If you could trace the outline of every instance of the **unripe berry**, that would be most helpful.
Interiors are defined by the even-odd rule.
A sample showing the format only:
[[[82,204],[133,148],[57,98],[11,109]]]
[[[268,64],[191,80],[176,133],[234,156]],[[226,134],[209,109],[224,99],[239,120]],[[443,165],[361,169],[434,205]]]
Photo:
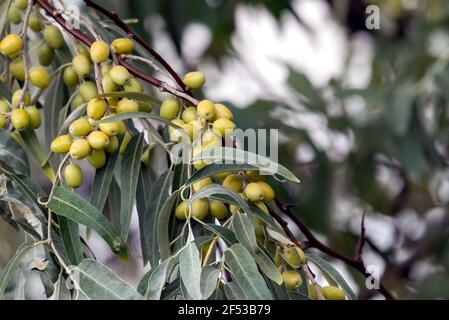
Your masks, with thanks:
[[[97,120],[101,119],[103,116],[107,108],[107,103],[104,99],[100,98],[93,98],[88,102],[87,107],[87,115],[91,118]]]
[[[23,130],[27,128],[28,128],[30,122],[30,118],[28,114],[25,110],[21,108],[16,108],[18,109],[14,109],[11,113],[11,122],[14,128],[19,131]]]
[[[231,111],[225,105],[218,103],[216,103],[215,106],[215,119],[226,119],[231,120],[233,119],[233,115]]]
[[[213,174],[213,178],[217,181],[221,181],[222,182],[225,178],[231,174],[233,173],[229,171],[225,171],[227,172],[221,172],[214,175]]]
[[[146,112],[148,113],[152,111],[152,105],[149,103],[142,101],[138,101],[139,111],[140,112]]]
[[[6,119],[4,115],[2,114],[0,114],[0,128],[4,128],[6,124]]]
[[[25,77],[25,71],[23,61],[24,60],[20,57],[12,61],[9,66],[9,69],[12,75],[17,79],[21,81],[24,81]]]
[[[82,138],[80,139],[74,140],[71,145],[70,148],[69,152],[71,157],[75,159],[82,159],[88,156],[91,152],[91,148],[87,140]]]
[[[318,298],[315,289],[313,285],[308,283],[307,286],[307,288],[308,294],[311,300],[317,300]],[[317,283],[316,285],[317,289],[321,292],[321,288]]]
[[[63,78],[65,85],[69,87],[75,86],[78,82],[78,76],[73,67],[71,66],[69,66],[64,69]]]
[[[25,111],[28,113],[30,121],[29,124],[29,128],[34,129],[36,129],[40,127],[41,123],[41,115],[39,110],[34,106],[29,106],[25,108]]]
[[[261,209],[264,213],[269,214],[269,212],[268,208],[263,202],[259,201],[260,202],[255,202],[254,204]]]
[[[131,135],[128,131],[126,131],[123,137],[123,138],[122,142],[120,146],[119,153],[122,154],[124,153],[128,145],[131,140],[132,136]]]
[[[177,207],[175,210],[175,215],[177,219],[182,220],[186,220],[187,216],[187,201],[182,201]]]
[[[263,191],[263,198],[265,202],[270,202],[274,200],[275,195],[274,191],[269,184],[263,181],[256,182],[262,187]]]
[[[50,83],[50,79],[49,75],[47,71],[44,67],[40,66],[34,66],[36,67],[32,67],[29,71],[29,75],[30,83],[35,86],[42,89],[46,88],[49,84]]]
[[[79,54],[79,55],[74,56],[72,60],[72,64],[73,68],[78,75],[79,77],[83,78],[87,76],[91,71],[92,67],[91,63],[88,58],[84,55]]]
[[[59,28],[54,25],[49,25],[45,27],[44,32],[44,39],[48,45],[54,49],[58,49],[62,47],[64,45],[64,41],[63,36]]]
[[[124,85],[123,86],[124,91],[129,92],[134,92],[139,93],[143,92],[143,88],[141,83],[138,79],[134,78],[130,78],[128,82]]]
[[[103,77],[107,74],[108,74],[112,66],[110,61],[107,61],[101,64],[101,72]]]
[[[211,199],[213,200],[209,200],[209,210],[212,216],[217,219],[221,219],[219,220],[226,218],[228,213],[225,204],[221,201]]]
[[[193,190],[196,192],[205,187],[213,183],[212,179],[209,177],[207,177],[193,184]]]
[[[76,94],[73,98],[70,104],[70,106],[72,111],[79,107],[80,106],[85,103],[84,99],[83,98],[80,94]]]
[[[232,134],[235,129],[236,126],[234,122],[225,118],[221,118],[214,121],[212,126],[214,131],[215,131],[221,135],[222,137],[226,137]]]
[[[297,271],[293,270],[286,270],[282,272],[282,274],[283,282],[287,289],[292,290],[293,290],[297,288],[301,285],[302,281],[302,279],[300,275]]]
[[[118,134],[120,129],[119,126],[121,125],[117,122],[110,122],[106,123],[100,123],[98,128],[109,136],[114,136]],[[112,114],[105,116],[101,119],[105,119],[108,118],[112,116]]]
[[[8,35],[4,37],[0,44],[0,52],[5,55],[12,56],[13,56],[20,52],[22,48],[22,40],[18,35],[14,34],[8,34]]]
[[[93,42],[90,48],[90,55],[93,62],[98,64],[103,62],[107,60],[109,56],[110,51],[109,46],[105,41],[99,40],[95,40],[97,41]]]
[[[345,295],[343,291],[339,288],[335,286],[325,286],[321,288],[320,289],[320,290],[323,296],[326,300],[345,300]]]
[[[118,130],[117,133],[118,135],[122,135],[126,133],[126,126],[125,121],[122,120],[117,122],[118,126]]]
[[[53,60],[55,54],[54,49],[50,47],[47,43],[43,42],[38,46],[37,51],[38,60],[41,65],[45,66],[49,66]]]
[[[116,109],[117,113],[136,112],[138,112],[139,111],[139,107],[137,102],[134,100],[126,98],[123,98],[118,102],[117,107]]]
[[[203,168],[208,164],[204,159],[200,158],[200,159],[192,161],[192,163],[195,168],[195,169],[199,170]],[[204,149],[204,147],[200,145],[193,147],[192,153],[193,157],[198,156]]]
[[[17,106],[20,100],[20,98],[22,94],[22,90],[19,89],[14,92],[12,97],[11,99],[11,103],[13,107]],[[30,104],[31,98],[29,91],[26,91],[24,97],[24,105],[26,105]]]
[[[215,131],[211,130],[207,130],[202,134],[201,139],[201,143],[203,146],[212,148],[221,147],[222,143],[222,139],[221,138]]]
[[[183,81],[189,88],[194,89],[200,88],[205,82],[205,77],[203,73],[198,71],[193,71],[195,72],[190,72],[184,75]]]
[[[88,59],[89,63],[93,63],[92,62],[89,51],[87,47],[80,43],[79,42],[76,46],[76,51],[78,55],[82,55],[86,57]]]
[[[8,103],[5,99],[0,99],[0,113],[6,113],[10,111],[10,109]]]
[[[263,200],[264,190],[258,183],[255,183],[251,182],[246,186],[244,191],[246,196],[249,200],[254,202],[261,201]]]
[[[88,135],[87,140],[92,148],[95,149],[104,149],[109,143],[109,136],[103,132],[101,131],[93,131]]]
[[[233,215],[239,212],[241,212],[241,208],[239,206],[232,204],[230,206],[230,211],[232,215],[233,213]]]
[[[207,215],[209,211],[209,205],[207,200],[203,199],[196,199],[198,200],[194,200],[191,204],[191,213],[192,217],[194,217],[199,220],[203,220]],[[182,220],[186,220],[188,213],[189,207],[188,209],[187,201],[182,201],[178,206],[175,211],[175,215],[178,219]]]
[[[113,40],[111,44],[117,54],[127,54],[132,52],[134,47],[133,42],[131,39],[127,38],[118,38],[114,40]]]
[[[42,24],[41,19],[37,11],[33,11],[30,15],[28,25],[32,31],[36,32],[40,32],[42,29]]]
[[[88,134],[91,130],[91,125],[88,120],[89,119],[84,118],[80,118],[72,122],[70,126],[69,127],[69,132],[74,136],[84,136]]]
[[[103,168],[106,163],[106,155],[104,150],[101,150],[93,149],[87,159],[90,165],[97,169]]]
[[[16,7],[17,6],[11,5],[7,13],[7,20],[12,24],[18,24],[20,23],[22,19],[21,15],[21,11]]]
[[[306,263],[306,257],[303,251],[300,247],[296,247],[296,250],[300,259],[300,261],[302,264]]]
[[[213,102],[209,100],[203,100],[198,103],[197,108],[197,114],[200,119],[207,120],[212,120],[215,116],[215,107]]]
[[[177,115],[179,111],[180,107],[180,104],[178,100],[174,98],[170,97],[169,97],[165,99],[164,99],[161,105],[160,110],[160,116],[165,119],[170,120],[174,119]]]
[[[120,86],[124,85],[128,82],[131,77],[131,76],[126,68],[120,65],[119,65],[112,67],[111,70],[110,69],[109,74],[113,82]]]
[[[186,108],[182,113],[181,117],[185,123],[188,123],[192,121],[196,120],[197,112],[196,108],[193,106]]]
[[[182,119],[175,119],[171,121],[174,124],[181,127],[183,129],[174,128],[176,127],[169,126],[168,130],[169,134],[170,141],[175,142],[180,142],[183,138],[183,131],[185,124]]]
[[[255,232],[257,238],[260,238],[262,243],[265,236],[265,224],[263,220],[259,218],[254,216],[253,219],[254,228]]]
[[[252,182],[256,182],[263,181],[267,180],[268,176],[266,175],[261,175],[259,171],[260,170],[247,170],[249,171],[245,171],[245,174],[250,181]]]
[[[119,145],[118,138],[115,136],[110,136],[109,139],[109,144],[106,146],[105,151],[109,153],[113,153],[114,152],[118,149]]]
[[[71,164],[67,165],[64,170],[64,177],[65,181],[69,187],[73,188],[77,188],[82,184],[83,180],[83,173],[79,165],[75,164]]]
[[[284,259],[290,266],[294,268],[297,268],[301,265],[302,259],[299,254],[299,252],[297,249],[297,247],[288,247],[284,249],[283,255]]]
[[[243,184],[243,179],[239,176],[235,174],[230,174],[232,175],[228,175],[224,180],[222,185],[225,187],[230,189],[236,192],[240,192],[242,188]]]
[[[28,0],[14,0],[13,5],[20,10],[25,10],[28,6]]]
[[[89,101],[93,98],[97,96],[98,94],[97,88],[95,83],[91,81],[85,81],[79,85],[79,92],[82,97],[84,101]]]
[[[108,72],[103,76],[102,81],[102,83],[103,89],[105,93],[118,91],[119,87],[111,78]]]
[[[72,139],[70,135],[60,135],[53,140],[50,147],[52,152],[57,153],[67,153],[70,149],[70,147],[72,143]]]

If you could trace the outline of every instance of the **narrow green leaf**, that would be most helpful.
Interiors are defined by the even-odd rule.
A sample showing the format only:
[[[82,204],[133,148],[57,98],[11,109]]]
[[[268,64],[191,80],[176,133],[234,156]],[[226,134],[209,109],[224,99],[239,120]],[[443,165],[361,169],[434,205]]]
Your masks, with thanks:
[[[30,171],[27,156],[25,152],[22,148],[7,132],[0,128],[0,161],[4,163],[14,169],[18,173],[28,176],[30,175]]]
[[[332,265],[321,257],[314,254],[306,253],[306,259],[314,263],[325,273],[334,281],[338,284],[345,293],[347,297],[351,300],[356,300],[356,296],[350,287],[344,279]]]
[[[194,242],[190,242],[180,253],[179,259],[181,279],[185,286],[188,293],[193,299],[198,300],[202,299],[201,286],[201,263],[199,253],[197,248]]]
[[[238,284],[237,281],[233,281],[227,283],[224,288],[226,296],[227,296],[228,300],[239,300],[239,301],[243,300],[247,300],[247,298],[242,290]]]
[[[169,224],[172,211],[174,204],[176,201],[179,194],[179,190],[173,192],[171,196],[166,200],[159,213],[157,223],[157,240],[159,248],[161,259],[164,260],[169,258],[171,254],[170,242],[169,231]]]
[[[57,135],[59,127],[59,115],[60,109],[62,109],[64,105],[64,91],[63,72],[58,72],[55,78],[47,89],[44,103],[43,114],[43,118],[44,134],[45,142],[49,145],[51,142]]]
[[[141,300],[143,297],[130,285],[118,277],[114,272],[104,265],[97,261],[90,259],[85,259],[74,269],[75,275],[79,277],[79,284],[82,291],[89,298],[93,300]]]
[[[262,300],[271,300],[273,297],[263,277],[260,273],[254,260],[248,250],[241,244],[238,243],[233,245],[225,251],[225,262],[229,268],[232,274],[234,279],[239,285],[247,299]]]
[[[276,284],[281,285],[283,282],[282,274],[280,272],[273,261],[263,249],[259,248],[257,248],[257,249],[253,255],[260,269],[269,279],[273,280]]]
[[[138,292],[142,295],[149,300],[159,300],[161,296],[163,289],[172,270],[174,266],[173,259],[169,258],[158,265],[145,274],[138,286]]]
[[[89,228],[94,230],[108,243],[112,250],[114,252],[124,259],[127,259],[127,250],[126,245],[112,225],[97,209],[77,194],[59,186],[54,189],[52,200],[47,204],[48,208],[57,214],[68,218],[77,223],[85,225]]]
[[[144,217],[146,208],[146,204],[148,203],[151,191],[151,187],[154,183],[153,182],[153,178],[151,174],[151,170],[142,162],[137,183],[136,198],[136,207],[138,215],[139,221],[140,239],[142,255],[143,255],[143,264],[146,265],[149,260],[148,256],[149,248],[146,241],[147,233],[144,227]]]
[[[217,287],[218,279],[219,281],[220,270],[211,266],[207,266],[202,270],[201,277],[201,289],[202,295],[204,299],[208,299],[213,293]]]
[[[120,232],[122,239],[126,240],[128,238],[133,206],[136,192],[138,175],[139,173],[144,137],[143,132],[132,137],[126,149],[121,161],[120,174],[121,195],[120,224]]]
[[[61,126],[57,135],[59,136],[68,132],[70,124],[75,120],[81,117],[86,111],[87,107],[87,103],[84,103],[76,108],[75,110],[70,113],[70,114],[65,120]]]
[[[256,236],[253,224],[249,217],[243,213],[238,213],[233,216],[233,224],[232,226],[235,232],[237,238],[240,243],[247,248],[250,252],[254,253],[258,249]]]
[[[90,200],[89,202],[101,212],[102,212],[107,199],[111,182],[114,175],[114,171],[116,162],[118,157],[118,152],[109,154],[106,164],[103,168],[96,170],[94,178],[92,184],[92,190]]]
[[[225,241],[226,245],[230,246],[238,242],[235,234],[232,230],[222,226],[213,224],[205,224],[205,227],[219,236]]]
[[[12,0],[6,0],[8,1],[4,1],[0,6],[0,34],[2,34],[7,22],[7,14],[9,6]],[[3,94],[2,90],[0,90],[0,95],[5,97],[9,100],[10,98]],[[3,85],[3,82],[1,82],[1,85]]]
[[[62,238],[67,255],[71,264],[76,265],[82,261],[84,257],[79,231],[79,225],[63,216],[58,216],[58,223],[60,228],[61,238]]]

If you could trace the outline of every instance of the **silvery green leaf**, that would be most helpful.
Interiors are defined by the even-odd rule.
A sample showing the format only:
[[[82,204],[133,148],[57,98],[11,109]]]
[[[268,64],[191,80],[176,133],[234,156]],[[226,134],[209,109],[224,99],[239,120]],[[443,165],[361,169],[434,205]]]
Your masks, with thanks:
[[[201,289],[202,295],[204,299],[208,299],[213,293],[217,287],[218,286],[218,282],[221,271],[218,269],[211,266],[207,266],[202,270],[201,277]]]
[[[232,227],[234,231],[239,242],[247,248],[250,252],[254,252],[258,249],[256,237],[254,227],[252,222],[246,214],[242,213],[236,213],[233,217],[233,222]]]
[[[199,253],[197,248],[194,242],[191,242],[180,252],[179,261],[181,278],[187,291],[192,298],[196,300],[202,299],[201,286],[201,263]]]

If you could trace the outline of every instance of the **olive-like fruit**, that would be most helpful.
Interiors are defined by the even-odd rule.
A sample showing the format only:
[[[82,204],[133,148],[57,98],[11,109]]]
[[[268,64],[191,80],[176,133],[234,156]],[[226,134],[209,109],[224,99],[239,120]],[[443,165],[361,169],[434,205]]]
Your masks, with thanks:
[[[109,44],[102,40],[95,40],[97,41],[93,42],[90,48],[90,55],[93,62],[97,64],[101,63],[107,60],[109,56],[110,53]]]
[[[320,288],[321,293],[326,300],[345,300],[345,293],[339,288],[335,286],[325,286]]]
[[[59,28],[54,25],[47,25],[44,30],[44,39],[47,44],[54,49],[58,49],[62,47],[64,45],[64,41],[62,33]]]
[[[91,125],[87,118],[81,118],[72,122],[69,127],[69,132],[74,136],[84,136],[88,134],[91,130]]]
[[[249,171],[245,171],[245,174],[249,181],[250,180],[252,182],[256,182],[263,181],[267,180],[268,176],[266,175],[261,175],[259,170],[247,170]]]
[[[38,60],[41,65],[45,66],[49,66],[53,60],[55,53],[54,48],[50,47],[45,41],[38,46],[37,51]]]
[[[174,126],[169,126],[168,130],[169,134],[170,141],[175,142],[180,142],[183,138],[183,132],[185,128],[185,124],[182,119],[175,119],[171,121],[174,124],[182,128],[182,129],[175,128]]]
[[[98,94],[97,88],[95,83],[91,81],[85,81],[79,85],[79,92],[81,96],[82,96],[84,101],[88,101],[97,96]]]
[[[198,145],[194,147],[192,151],[192,156],[197,159],[192,161],[192,163],[195,168],[195,169],[199,170],[207,166],[207,162],[202,158],[201,154],[204,150],[204,147],[200,145]]]
[[[87,107],[87,115],[91,118],[97,120],[101,119],[107,109],[107,101],[101,98],[93,98],[88,102]]]
[[[80,43],[79,42],[76,46],[76,51],[78,55],[82,55],[86,57],[91,64],[92,62],[90,55],[89,49],[87,47]]]
[[[119,142],[117,136],[110,136],[109,139],[109,144],[106,146],[105,151],[109,153],[113,153],[113,152],[117,151],[117,150],[119,146]]]
[[[222,143],[222,140],[220,136],[215,131],[211,130],[207,130],[202,134],[201,139],[201,144],[206,147],[214,148],[217,147],[221,147]]]
[[[104,123],[100,123],[98,128],[109,136],[114,136],[118,134],[120,130],[120,126],[119,122],[108,122]],[[101,119],[106,119],[114,115],[112,114],[105,116]]]
[[[68,186],[72,188],[77,188],[82,185],[83,179],[83,173],[79,165],[72,163],[65,167],[63,175],[64,175],[64,179]]]
[[[205,187],[213,183],[212,179],[209,177],[207,177],[203,179],[198,181],[193,184],[193,190],[196,192]]]
[[[222,104],[218,103],[216,103],[215,106],[215,119],[226,119],[231,120],[233,119],[233,115],[229,108]]]
[[[215,132],[219,133],[222,137],[226,137],[232,134],[236,127],[235,123],[228,119],[224,118],[221,118],[214,121],[212,126]]]
[[[33,11],[30,15],[28,23],[29,28],[33,31],[36,32],[40,32],[42,29],[42,22],[39,14],[38,11]]]
[[[139,110],[139,107],[137,102],[135,100],[126,98],[123,98],[118,102],[117,107],[116,109],[117,113],[136,112],[140,111]]]
[[[89,60],[85,55],[79,54],[75,56],[74,56],[72,60],[72,66],[75,71],[78,75],[79,77],[83,78],[85,77],[91,72],[92,68],[91,62]]]
[[[261,201],[253,203],[264,212],[264,213],[269,214],[269,211],[267,206],[262,202]]]
[[[69,66],[64,69],[63,78],[64,84],[69,87],[71,87],[75,86],[78,82],[78,74],[77,74],[72,66]]]
[[[19,108],[15,109],[11,112],[11,122],[14,128],[19,131],[23,130],[29,127],[30,122],[30,118],[28,114],[25,110],[26,109]]]
[[[192,89],[197,89],[201,87],[205,82],[206,81],[205,77],[203,73],[198,71],[195,71],[184,74],[183,81],[186,85],[187,86]]]
[[[93,131],[88,135],[87,140],[92,148],[95,149],[104,149],[109,143],[109,136],[103,132],[101,131]]]
[[[210,201],[209,199],[209,210],[212,216],[217,219],[221,219],[219,220],[226,218],[228,213],[227,209],[225,205],[222,201],[216,200],[211,199]]]
[[[22,57],[15,59],[10,63],[9,68],[10,71],[13,76],[17,79],[21,81],[24,81],[25,77],[25,71]]]
[[[174,98],[170,97],[167,97],[169,98],[164,99],[161,105],[160,110],[160,116],[165,119],[170,120],[175,119],[180,109],[180,104],[178,100]]]
[[[106,155],[104,150],[99,150],[95,149],[91,151],[90,155],[87,156],[87,159],[90,165],[97,169],[104,167],[104,166],[106,163]]]
[[[133,41],[131,39],[127,38],[118,38],[114,40],[113,40],[111,44],[117,54],[127,54],[132,52],[134,47]]]
[[[283,255],[284,259],[290,266],[294,268],[298,268],[301,265],[302,261],[302,257],[301,259],[298,249],[297,251],[297,247],[288,247],[284,249]]]
[[[254,202],[261,201],[264,199],[264,189],[257,183],[251,182],[246,186],[244,191],[246,196],[249,200]]]
[[[131,76],[126,68],[120,65],[119,65],[112,67],[109,72],[109,76],[110,76],[113,82],[120,86],[124,85],[128,82],[131,77]]]
[[[269,184],[263,181],[260,181],[256,183],[261,186],[263,190],[263,198],[265,202],[270,202],[274,200],[275,195],[274,191]]]
[[[228,171],[224,171],[226,172],[221,172],[214,175],[213,176],[214,180],[222,182],[228,175],[232,174],[232,172]]]
[[[179,204],[175,210],[175,215],[177,219],[182,220],[186,220],[187,218],[187,201],[183,201],[179,203]]]
[[[124,91],[129,92],[134,92],[139,93],[143,92],[143,88],[141,82],[137,79],[133,77],[134,78],[130,78],[128,82],[124,85],[123,86]]]
[[[197,114],[200,119],[207,120],[212,120],[215,116],[215,106],[213,102],[209,100],[203,100],[198,103],[197,108]]]
[[[57,137],[51,142],[51,146],[50,147],[52,152],[57,153],[65,153],[69,152],[71,144],[72,144],[72,139],[70,135],[66,134],[65,135],[61,135]]]
[[[105,93],[118,91],[119,87],[111,78],[109,75],[109,73],[108,73],[104,75],[102,79],[102,86]]]
[[[139,111],[140,112],[146,112],[148,113],[152,111],[152,105],[150,103],[143,101],[138,101]]]
[[[33,66],[29,71],[29,75],[30,83],[35,86],[42,89],[46,88],[49,85],[50,81],[50,77],[47,71],[44,67],[40,66]]]
[[[17,106],[19,104],[21,96],[22,96],[22,90],[20,89],[14,92],[12,97],[11,99],[11,103],[13,107]],[[31,96],[28,90],[27,92],[26,90],[23,100],[24,105],[26,105],[30,104],[31,100]]]
[[[307,285],[307,291],[309,296],[311,300],[316,300],[318,299],[316,291],[317,288],[321,293],[321,288],[317,283],[316,285],[316,289],[313,287],[315,286],[309,283]]]
[[[80,106],[85,103],[85,102],[82,96],[78,93],[72,99],[70,103],[70,106],[72,111],[79,107]]]
[[[25,10],[28,6],[28,0],[14,0],[13,5],[20,10]]]
[[[0,99],[0,113],[6,113],[10,111],[10,109],[8,103],[5,99]]]
[[[88,156],[91,152],[91,148],[87,140],[82,138],[81,139],[77,139],[72,142],[69,152],[71,157],[75,159],[82,159]]]
[[[4,128],[6,124],[6,119],[4,115],[2,114],[0,114],[0,128]]]
[[[35,107],[37,106],[28,106],[24,109],[28,113],[30,121],[29,124],[29,128],[34,129],[36,129],[40,127],[41,123],[41,116],[40,111]]]
[[[286,270],[282,272],[282,274],[283,282],[287,289],[292,290],[293,290],[299,287],[302,283],[302,279],[299,273],[295,270]]]
[[[222,185],[225,187],[230,189],[236,192],[240,192],[242,188],[243,184],[243,179],[239,176],[235,174],[229,174],[224,180]]]
[[[183,111],[181,117],[185,123],[188,123],[192,121],[196,120],[197,112],[195,107],[194,106],[190,106]]]
[[[191,215],[197,219],[199,220],[203,220],[207,215],[209,211],[209,204],[207,200],[203,199],[196,199],[198,200],[194,200],[191,204]],[[183,220],[187,219],[188,211],[189,210],[187,201],[182,201],[178,206],[175,211],[175,215],[178,219]]]
[[[21,12],[15,5],[11,5],[8,10],[7,15],[7,20],[12,24],[18,24],[20,23],[22,19]]]
[[[22,44],[22,40],[18,35],[14,34],[9,34],[3,38],[0,44],[0,52],[5,55],[12,56],[13,56],[20,52],[22,48],[23,42]]]

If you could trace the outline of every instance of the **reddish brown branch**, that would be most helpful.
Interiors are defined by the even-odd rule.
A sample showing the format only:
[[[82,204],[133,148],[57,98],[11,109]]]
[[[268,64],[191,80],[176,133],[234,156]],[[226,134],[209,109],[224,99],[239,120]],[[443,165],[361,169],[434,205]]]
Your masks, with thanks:
[[[110,11],[106,9],[94,2],[90,0],[84,0],[84,3],[88,6],[101,13],[107,17],[111,20],[124,31],[126,32],[129,38],[133,39],[148,51],[166,70],[173,78],[185,94],[186,93],[190,95],[192,94],[190,92],[182,80],[169,64],[165,60],[159,53],[155,50],[141,37],[137,34],[120,18],[116,12]]]

